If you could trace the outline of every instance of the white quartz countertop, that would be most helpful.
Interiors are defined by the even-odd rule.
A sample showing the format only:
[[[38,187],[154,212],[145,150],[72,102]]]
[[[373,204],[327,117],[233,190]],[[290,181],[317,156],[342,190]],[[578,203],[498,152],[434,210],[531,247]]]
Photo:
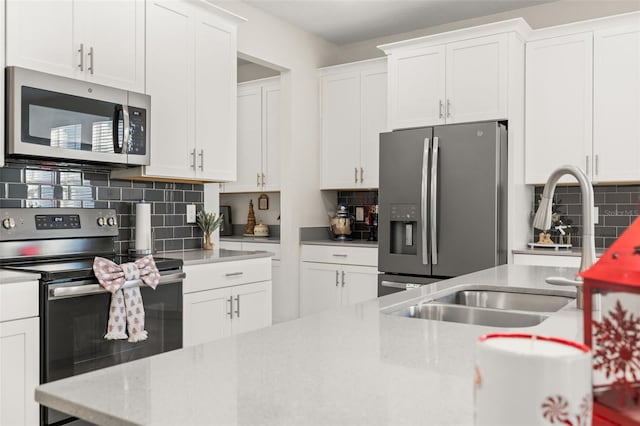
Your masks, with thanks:
[[[512,250],[512,254],[526,254],[541,255],[562,256],[566,256],[581,257],[582,253],[582,248],[560,249],[556,250],[552,248],[524,248],[522,249],[516,249]],[[596,256],[599,257],[606,251],[603,249],[596,249]]]
[[[38,280],[40,278],[40,274],[2,269],[0,269],[0,285],[5,284],[16,283],[21,282]]]
[[[582,342],[582,316],[574,301],[537,326],[517,329],[497,328],[407,318],[380,313],[381,308],[404,305],[413,300],[452,288],[473,285],[504,286],[533,288],[546,292],[558,289],[544,283],[544,278],[551,275],[573,277],[575,269],[517,265],[505,265],[420,288],[329,311],[244,334],[135,361],[42,385],[36,389],[36,400],[40,403],[102,425],[397,425],[431,424],[436,425],[473,425],[473,376],[475,343],[479,336],[496,331],[514,331],[558,336]],[[563,289],[568,294],[576,291]]]
[[[200,264],[233,261],[266,257],[271,257],[275,254],[267,251],[247,251],[220,249],[207,250],[198,249],[194,250],[172,251],[161,252],[157,254],[158,257],[182,259],[185,266]]]
[[[280,244],[280,237],[260,237],[252,236],[254,237],[238,236],[220,236],[220,241],[237,242],[250,242],[265,243]]]

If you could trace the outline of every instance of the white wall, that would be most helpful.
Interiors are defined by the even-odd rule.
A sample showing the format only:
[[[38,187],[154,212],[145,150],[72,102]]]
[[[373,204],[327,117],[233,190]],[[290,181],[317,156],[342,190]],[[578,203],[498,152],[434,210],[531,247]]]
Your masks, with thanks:
[[[250,63],[248,64],[243,64],[238,66],[237,71],[237,79],[238,83],[249,81],[276,76],[280,74],[280,72],[254,63]]]
[[[640,0],[561,0],[534,6],[528,7],[482,17],[464,20],[428,28],[368,40],[344,45],[342,46],[334,64],[349,62],[385,56],[383,52],[375,47],[378,45],[450,31],[519,17],[523,17],[533,29],[564,24],[579,21],[640,10]]]
[[[331,61],[337,50],[336,46],[264,12],[239,1],[209,0],[213,3],[249,20],[239,26],[238,51],[242,58],[281,71],[281,138],[280,142],[281,186],[280,210],[281,216],[281,266],[291,298],[286,302],[290,309],[287,313],[287,319],[297,318],[298,312],[299,227],[326,225],[326,216],[319,188],[319,96],[317,76],[317,68],[324,66]]]

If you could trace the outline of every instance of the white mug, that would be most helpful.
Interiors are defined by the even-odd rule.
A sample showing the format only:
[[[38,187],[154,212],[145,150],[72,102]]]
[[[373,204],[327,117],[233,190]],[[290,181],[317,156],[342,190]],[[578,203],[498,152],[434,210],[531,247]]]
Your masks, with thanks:
[[[476,425],[488,425],[492,426],[507,425],[557,425],[590,426],[592,416],[591,353],[589,348],[582,344],[559,338],[513,333],[498,333],[481,336],[476,346],[475,387],[474,397],[475,407],[474,420]]]

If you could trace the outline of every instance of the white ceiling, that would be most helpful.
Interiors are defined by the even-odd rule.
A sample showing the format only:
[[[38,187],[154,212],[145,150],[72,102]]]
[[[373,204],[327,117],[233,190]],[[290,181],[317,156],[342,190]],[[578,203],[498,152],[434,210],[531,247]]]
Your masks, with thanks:
[[[556,0],[244,0],[244,2],[317,35],[327,40],[340,45],[429,27],[535,5]]]

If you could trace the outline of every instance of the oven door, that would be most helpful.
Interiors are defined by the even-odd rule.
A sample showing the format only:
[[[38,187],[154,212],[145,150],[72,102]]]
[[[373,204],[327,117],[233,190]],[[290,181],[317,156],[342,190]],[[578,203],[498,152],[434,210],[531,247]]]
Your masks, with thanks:
[[[58,284],[49,284],[46,288],[42,321],[42,346],[41,382],[45,383],[110,366],[150,356],[182,347],[182,280],[185,273],[173,271],[162,275],[160,283],[155,290],[148,287],[141,287],[141,291],[145,313],[145,328],[148,333],[148,340],[132,343],[125,340],[105,340],[111,294],[102,289],[95,281]],[[66,414],[42,407],[41,423],[47,425],[69,418]]]

